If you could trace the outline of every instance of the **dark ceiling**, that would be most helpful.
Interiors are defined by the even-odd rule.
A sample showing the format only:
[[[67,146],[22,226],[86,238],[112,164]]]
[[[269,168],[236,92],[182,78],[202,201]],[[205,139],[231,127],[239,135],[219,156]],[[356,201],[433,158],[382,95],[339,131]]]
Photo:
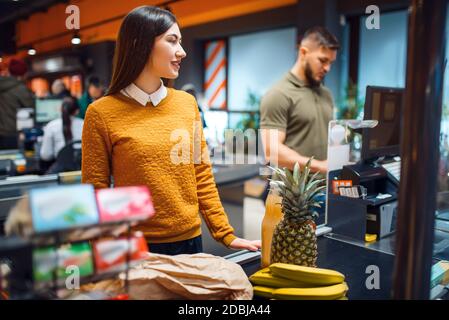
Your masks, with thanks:
[[[10,0],[0,0],[0,25],[7,22],[14,22],[20,19],[25,19],[32,14],[41,11],[45,11],[49,7],[54,4],[60,2],[67,2],[69,1],[53,0],[20,0],[16,1]]]

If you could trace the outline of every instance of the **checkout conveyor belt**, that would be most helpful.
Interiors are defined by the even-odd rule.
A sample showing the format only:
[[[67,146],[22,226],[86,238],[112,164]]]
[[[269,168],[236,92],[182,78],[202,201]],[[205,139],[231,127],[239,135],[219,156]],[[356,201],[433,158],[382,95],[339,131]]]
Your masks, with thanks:
[[[349,290],[347,294],[349,299],[362,300],[377,299],[375,300],[391,299],[392,278],[394,263],[394,256],[390,254],[361,247],[325,236],[318,237],[318,257],[317,266],[321,268],[333,269],[338,271],[345,275]],[[260,252],[241,251],[224,257],[241,265],[246,274],[249,276],[260,269]],[[366,282],[372,272],[367,273],[367,267],[374,266],[379,267],[379,289],[367,289]]]

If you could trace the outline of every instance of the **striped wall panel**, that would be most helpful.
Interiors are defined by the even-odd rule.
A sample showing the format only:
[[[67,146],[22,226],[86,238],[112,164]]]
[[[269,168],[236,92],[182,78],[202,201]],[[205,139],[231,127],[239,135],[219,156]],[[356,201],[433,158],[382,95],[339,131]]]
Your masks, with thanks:
[[[205,51],[206,50],[204,67],[205,73],[204,80],[205,78],[204,86],[205,100],[208,107],[215,109],[227,109],[227,76],[226,72],[227,68],[226,45],[226,40],[218,40],[216,41],[210,41],[206,43]]]

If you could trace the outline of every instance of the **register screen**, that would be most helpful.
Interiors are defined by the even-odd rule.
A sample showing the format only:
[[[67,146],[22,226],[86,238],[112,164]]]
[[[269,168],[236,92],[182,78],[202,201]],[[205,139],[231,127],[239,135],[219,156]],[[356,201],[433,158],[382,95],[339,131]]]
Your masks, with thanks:
[[[379,125],[374,128],[370,129],[369,149],[371,150],[384,147],[399,145],[399,132],[400,116],[401,96],[397,94],[386,94],[374,93],[373,98],[372,113],[372,120],[379,120]]]
[[[36,99],[36,123],[46,123],[50,121],[61,117],[61,110],[62,100],[58,99]]]

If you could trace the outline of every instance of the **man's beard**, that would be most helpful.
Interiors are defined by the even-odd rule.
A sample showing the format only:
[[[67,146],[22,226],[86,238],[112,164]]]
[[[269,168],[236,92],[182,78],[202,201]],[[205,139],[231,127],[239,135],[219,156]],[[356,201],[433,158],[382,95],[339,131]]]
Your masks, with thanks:
[[[313,76],[313,71],[312,71],[309,63],[307,62],[306,61],[305,70],[305,76],[307,80],[309,85],[312,87],[319,87],[322,81],[317,81]],[[324,78],[323,79],[324,81]]]

